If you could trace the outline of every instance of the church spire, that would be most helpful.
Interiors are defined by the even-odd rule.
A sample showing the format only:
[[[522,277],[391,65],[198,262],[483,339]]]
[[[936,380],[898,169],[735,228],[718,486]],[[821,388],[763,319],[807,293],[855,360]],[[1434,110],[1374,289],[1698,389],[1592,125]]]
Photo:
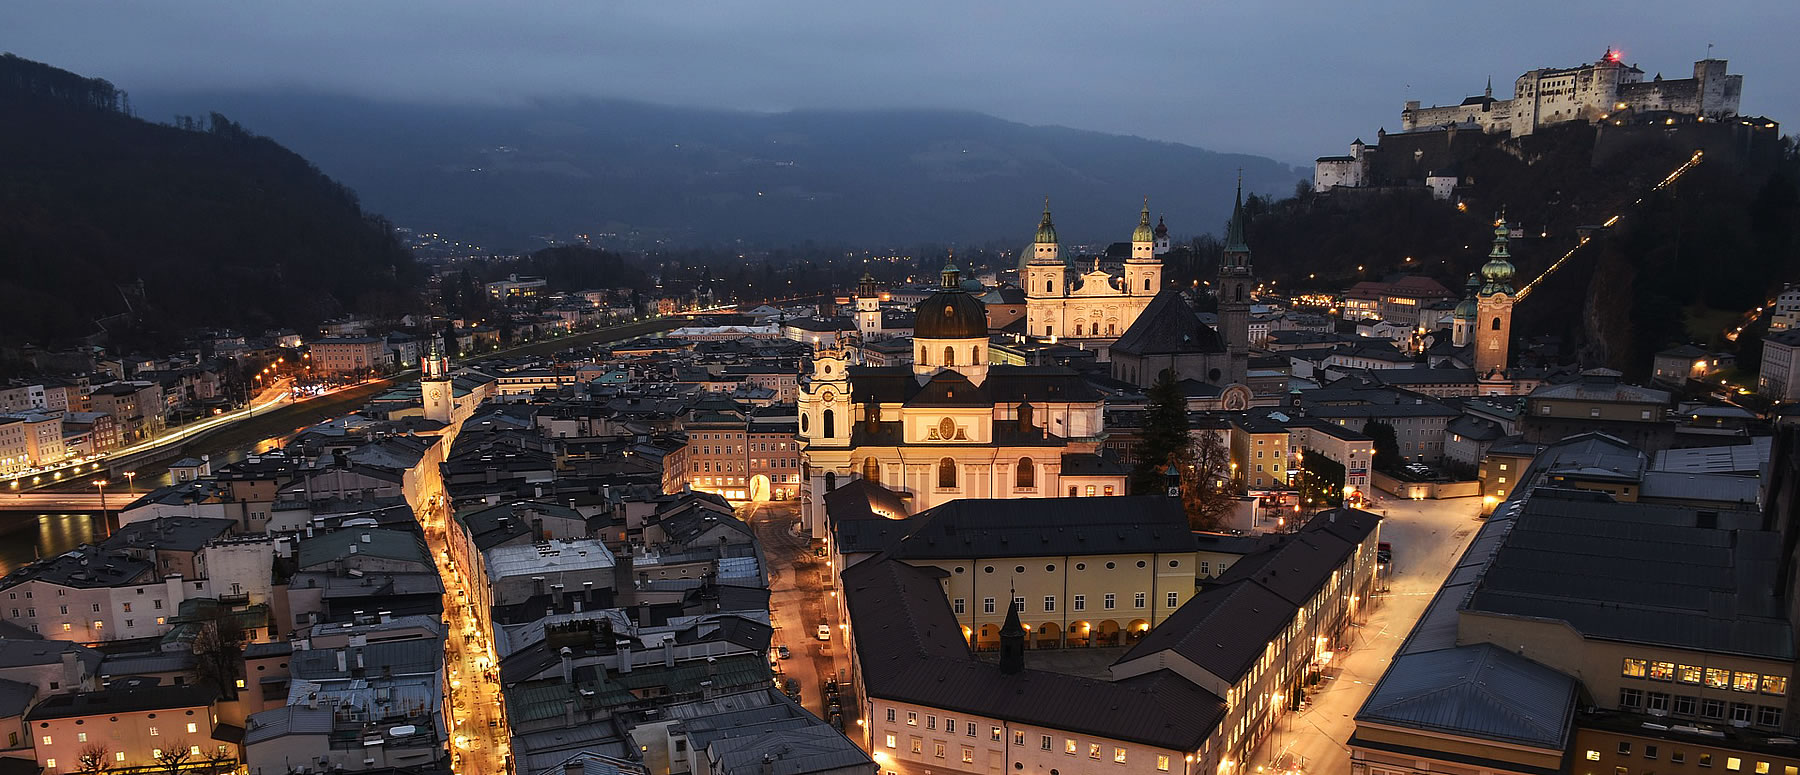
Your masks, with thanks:
[[[1025,639],[1025,631],[1020,620],[1017,603],[1009,598],[1007,616],[999,634],[1000,643],[999,666],[1002,673],[1015,674],[1023,670]]]
[[[1155,236],[1150,220],[1150,210],[1148,206],[1148,198],[1145,196],[1143,208],[1140,213],[1140,220],[1132,236],[1132,243],[1149,243],[1153,241]]]
[[[1243,205],[1241,171],[1240,169],[1233,212],[1228,226],[1224,249],[1226,252],[1249,253],[1250,250],[1245,239],[1245,229],[1247,218]]]

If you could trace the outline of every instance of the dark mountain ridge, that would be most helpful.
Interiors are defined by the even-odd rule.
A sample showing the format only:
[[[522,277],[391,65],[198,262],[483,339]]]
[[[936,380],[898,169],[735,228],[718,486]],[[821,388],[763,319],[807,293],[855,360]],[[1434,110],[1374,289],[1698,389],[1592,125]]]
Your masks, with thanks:
[[[1051,126],[1029,126],[975,113],[940,111],[799,111],[765,114],[669,107],[613,100],[541,100],[510,107],[404,105],[336,96],[214,94],[142,98],[148,112],[175,113],[210,104],[297,149],[357,189],[374,206],[404,225],[456,234],[457,238],[503,249],[534,248],[540,236],[619,235],[620,246],[735,244],[786,245],[810,240],[872,247],[930,242],[1029,241],[1045,196],[1049,195],[1065,240],[1103,244],[1129,237],[1144,196],[1179,234],[1217,231],[1227,217],[1239,169],[1249,190],[1287,193],[1303,175],[1298,169],[1262,157],[1211,152],[1190,146]]]
[[[363,211],[354,193],[322,174],[304,158],[214,112],[204,119],[182,118],[173,126],[136,119],[128,96],[108,83],[7,54],[0,57],[0,167],[0,264],[0,339],[10,342],[62,343],[103,329],[117,345],[168,343],[183,326],[217,326],[306,328],[346,311],[384,312],[408,307],[417,278],[410,254],[396,242],[386,222]]]

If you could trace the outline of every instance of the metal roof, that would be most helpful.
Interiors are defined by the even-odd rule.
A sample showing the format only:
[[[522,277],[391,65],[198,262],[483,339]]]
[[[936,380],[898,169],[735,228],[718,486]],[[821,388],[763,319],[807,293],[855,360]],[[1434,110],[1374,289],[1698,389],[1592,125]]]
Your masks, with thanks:
[[[1397,657],[1357,714],[1356,720],[1445,732],[1560,751],[1567,746],[1579,683],[1573,678],[1534,661],[1485,643]]]
[[[1719,529],[1719,514],[1704,516],[1692,509],[1578,499],[1540,490],[1524,503],[1515,524],[1471,595],[1467,608],[1474,612],[1565,621],[1585,637],[1785,660],[1794,658],[1793,635],[1779,595],[1780,540],[1766,531]]]
[[[612,569],[616,564],[615,556],[597,539],[580,539],[576,540],[559,540],[527,545],[509,545],[497,546],[486,551],[488,577],[495,580],[515,576],[586,570]]]

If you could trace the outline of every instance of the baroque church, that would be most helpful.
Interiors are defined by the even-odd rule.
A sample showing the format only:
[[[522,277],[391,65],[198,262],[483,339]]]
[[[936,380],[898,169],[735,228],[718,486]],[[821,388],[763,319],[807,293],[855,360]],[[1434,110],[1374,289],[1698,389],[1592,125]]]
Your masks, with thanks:
[[[916,306],[912,365],[872,366],[853,364],[850,351],[841,345],[817,350],[798,390],[799,438],[803,454],[802,519],[815,536],[826,530],[823,495],[857,476],[904,494],[914,512],[955,499],[1125,495],[1126,470],[1097,453],[1104,429],[1101,395],[1078,373],[1065,367],[991,364],[985,305],[961,285],[960,270],[948,264],[942,272],[939,290]]]
[[[963,282],[954,264],[944,267],[938,291],[915,306],[911,365],[863,366],[842,342],[816,351],[798,386],[799,442],[803,453],[802,520],[815,536],[826,530],[823,495],[857,477],[901,493],[914,513],[959,498],[1083,497],[1126,494],[1128,470],[1098,451],[1105,434],[1103,396],[1079,373],[1066,367],[993,364],[989,356],[990,330],[986,307]],[[1240,190],[1227,236],[1227,250],[1218,277],[1220,331],[1204,325],[1178,290],[1163,288],[1161,257],[1170,248],[1166,226],[1152,226],[1147,205],[1132,236],[1130,256],[1116,274],[1095,263],[1084,273],[1064,261],[1048,205],[1022,269],[1030,337],[1073,341],[1112,351],[1112,377],[1148,386],[1163,370],[1214,386],[1222,407],[1247,409],[1248,318],[1255,284]],[[866,286],[858,296],[871,299],[876,295]]]

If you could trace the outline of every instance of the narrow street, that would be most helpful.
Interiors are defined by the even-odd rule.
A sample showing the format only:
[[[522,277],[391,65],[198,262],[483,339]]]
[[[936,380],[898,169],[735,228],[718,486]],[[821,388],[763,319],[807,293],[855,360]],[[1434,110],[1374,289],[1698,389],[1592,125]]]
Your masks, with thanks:
[[[738,515],[751,524],[769,567],[771,623],[774,629],[772,646],[788,646],[792,657],[775,661],[777,682],[793,679],[799,683],[801,705],[822,718],[829,718],[822,687],[832,678],[847,684],[848,667],[833,589],[828,588],[829,560],[814,556],[810,539],[798,534],[798,506],[790,502],[754,503],[740,508]],[[854,724],[856,709],[853,702],[841,707],[846,724]],[[818,630],[821,623],[830,625],[832,637],[827,641],[818,640]]]
[[[467,601],[480,599],[469,587],[469,580],[451,562],[445,535],[449,517],[448,499],[441,492],[430,497],[418,514],[445,588],[444,618],[447,623],[445,665],[450,678],[449,704],[452,721],[450,740],[453,772],[459,775],[503,775],[508,772],[509,739],[497,663],[492,646],[490,625],[484,613]]]
[[[1345,744],[1354,729],[1354,717],[1456,561],[1471,542],[1480,525],[1480,497],[1445,500],[1386,499],[1372,510],[1383,515],[1381,540],[1392,545],[1393,563],[1386,581],[1387,592],[1376,594],[1377,605],[1344,654],[1335,677],[1314,692],[1311,702],[1302,710],[1285,716],[1250,759],[1257,772],[1283,771],[1341,775],[1350,771],[1349,752]]]

